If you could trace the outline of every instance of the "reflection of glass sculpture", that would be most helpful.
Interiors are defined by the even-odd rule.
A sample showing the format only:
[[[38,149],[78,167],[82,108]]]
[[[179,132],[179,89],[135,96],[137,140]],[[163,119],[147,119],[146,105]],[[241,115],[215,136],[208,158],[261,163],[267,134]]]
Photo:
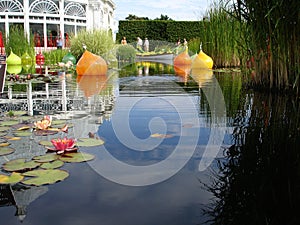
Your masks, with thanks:
[[[22,69],[21,63],[20,65],[7,65],[7,72],[11,74],[17,74],[21,73]]]
[[[44,186],[41,186],[37,187],[33,186],[31,187],[18,184],[12,186],[8,185],[1,185],[0,188],[1,192],[0,199],[0,206],[8,206],[15,205],[16,207],[16,211],[15,216],[17,216],[21,222],[25,219],[26,215],[27,206],[32,202],[42,195],[46,193],[48,191],[48,187]]]

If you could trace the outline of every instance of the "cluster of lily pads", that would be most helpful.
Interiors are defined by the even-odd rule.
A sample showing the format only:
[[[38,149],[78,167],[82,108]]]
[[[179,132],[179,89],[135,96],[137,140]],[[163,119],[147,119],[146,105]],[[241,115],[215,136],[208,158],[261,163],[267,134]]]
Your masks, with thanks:
[[[64,120],[55,120],[53,121],[51,116],[44,116],[41,120],[33,121],[36,117],[27,116],[22,112],[9,112],[0,122],[0,160],[2,156],[7,160],[6,156],[12,154],[18,150],[9,146],[11,146],[12,142],[17,146],[19,141],[25,138],[54,135],[60,133],[65,137],[52,138],[51,141],[41,140],[36,144],[45,148],[44,154],[32,157],[31,159],[23,158],[15,158],[4,163],[1,167],[3,174],[0,174],[0,184],[10,184],[21,183],[25,185],[31,185],[38,186],[48,184],[52,184],[65,179],[69,176],[68,171],[60,169],[65,163],[82,162],[93,160],[95,156],[85,152],[79,151],[79,147],[88,147],[101,145],[105,142],[98,138],[68,138],[67,136],[69,128],[71,129],[73,125]]]

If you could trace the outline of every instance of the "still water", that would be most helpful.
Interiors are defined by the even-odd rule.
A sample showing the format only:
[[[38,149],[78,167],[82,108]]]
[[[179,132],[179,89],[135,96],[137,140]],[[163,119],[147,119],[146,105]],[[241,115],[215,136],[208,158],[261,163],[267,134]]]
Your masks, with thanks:
[[[300,137],[299,112],[299,100],[274,94],[268,95],[251,91],[244,91],[241,87],[241,74],[234,72],[218,72],[192,75],[178,74],[169,65],[150,63],[139,63],[134,65],[123,66],[122,70],[114,71],[105,81],[83,82],[76,86],[73,78],[67,81],[67,97],[74,96],[73,100],[67,100],[68,113],[61,113],[61,117],[68,117],[75,126],[72,132],[75,137],[86,136],[90,133],[104,140],[105,145],[82,150],[95,155],[96,159],[87,163],[69,163],[62,167],[71,173],[66,180],[55,184],[38,187],[28,187],[17,185],[11,187],[1,186],[0,224],[21,224],[65,225],[128,224],[171,225],[222,224],[297,224],[297,203],[300,199],[299,190],[299,156],[298,149]],[[50,113],[49,108],[36,108],[43,113]],[[94,95],[100,90],[100,95]]]

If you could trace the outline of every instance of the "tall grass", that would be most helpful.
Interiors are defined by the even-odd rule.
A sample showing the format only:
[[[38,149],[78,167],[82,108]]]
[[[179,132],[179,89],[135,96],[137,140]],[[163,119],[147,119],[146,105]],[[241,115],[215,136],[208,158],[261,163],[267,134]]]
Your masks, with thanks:
[[[11,52],[11,50],[17,55],[20,57],[25,53],[27,52],[33,60],[35,58],[35,54],[34,47],[33,39],[31,36],[30,41],[28,41],[27,36],[24,32],[24,30],[23,26],[17,25],[11,25],[10,28],[10,33],[8,39],[6,39],[5,47],[6,49],[6,53],[8,56]]]
[[[199,34],[199,38],[191,40],[189,43],[189,50],[199,52],[199,46],[202,42],[202,48],[204,52],[205,52],[213,58],[216,67],[234,67],[240,65],[240,46],[243,45],[243,39],[241,39],[241,32],[243,32],[242,25],[236,18],[229,13],[229,7],[222,1],[218,2],[214,2],[211,7],[207,12],[204,20],[200,24],[202,27],[201,31],[204,31]]]
[[[114,42],[111,34],[112,33],[105,30],[90,30],[92,31],[81,30],[76,36],[72,35],[71,34],[70,41],[70,49],[73,55],[74,55],[78,60],[84,51],[83,45],[85,45],[89,51],[95,54],[107,57],[112,57],[110,56],[112,55],[108,54],[113,48],[114,50]]]
[[[294,89],[299,94],[300,81],[299,77],[300,71],[300,47],[299,43],[300,39],[300,0],[289,0],[285,1],[279,0],[240,0],[235,3],[234,11],[247,26],[248,33],[246,33],[248,41],[250,57],[253,57],[254,61],[253,67],[255,72],[252,77],[251,82],[253,86],[258,86],[267,87],[271,89]]]

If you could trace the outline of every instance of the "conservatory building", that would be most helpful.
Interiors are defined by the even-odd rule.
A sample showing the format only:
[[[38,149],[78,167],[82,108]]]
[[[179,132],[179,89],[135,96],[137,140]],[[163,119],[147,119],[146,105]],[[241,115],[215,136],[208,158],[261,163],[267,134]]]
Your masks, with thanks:
[[[115,25],[114,16],[115,4],[113,0],[0,0],[0,30],[7,38],[12,27],[18,25],[23,27],[25,32],[28,36],[28,38],[33,35],[35,47],[43,47],[47,48],[56,47],[58,39],[63,39],[64,46],[68,46],[68,39],[70,34],[77,34],[78,31],[82,29],[90,30],[95,29],[100,29],[113,30]]]

